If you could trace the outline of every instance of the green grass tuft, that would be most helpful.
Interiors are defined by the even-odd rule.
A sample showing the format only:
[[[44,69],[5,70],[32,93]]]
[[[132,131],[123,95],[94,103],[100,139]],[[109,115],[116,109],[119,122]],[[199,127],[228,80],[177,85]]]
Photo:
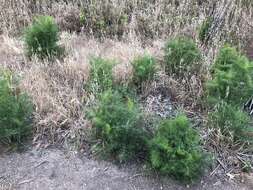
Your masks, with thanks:
[[[195,72],[199,71],[200,65],[197,63],[199,63],[201,59],[201,55],[200,51],[192,39],[185,37],[178,37],[176,38],[171,40],[166,43],[165,48],[165,55],[164,59],[165,63],[165,68],[168,74],[174,74],[180,77],[184,75],[188,75]]]
[[[98,94],[105,91],[113,88],[113,80],[112,69],[115,64],[116,64],[114,61],[101,58],[102,57],[96,57],[92,59],[91,58],[90,64],[91,68],[89,80],[88,85],[88,89],[91,93]]]
[[[135,84],[139,85],[143,82],[148,81],[153,79],[156,71],[156,63],[154,58],[148,55],[143,55],[145,56],[135,58],[132,63],[134,70],[134,75],[133,80]]]

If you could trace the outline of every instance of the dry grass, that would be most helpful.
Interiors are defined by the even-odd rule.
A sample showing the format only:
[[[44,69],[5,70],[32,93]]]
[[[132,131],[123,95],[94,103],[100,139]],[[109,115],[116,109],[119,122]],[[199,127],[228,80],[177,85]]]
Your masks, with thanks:
[[[172,36],[181,33],[196,37],[196,30],[204,19],[208,16],[213,16],[215,21],[212,27],[212,38],[213,44],[218,45],[225,40],[232,41],[242,46],[252,32],[253,5],[243,0],[226,0],[202,1],[190,0],[178,1],[174,0],[170,1],[162,0],[155,1],[137,0],[124,1],[114,0],[110,1],[106,0],[100,1],[64,0],[60,0],[56,2],[52,2],[45,0],[22,0],[18,1],[12,0],[0,0],[0,30],[13,34],[17,34],[21,32],[24,27],[29,23],[35,15],[42,14],[48,14],[54,16],[62,30],[75,31],[83,31],[87,34],[95,35],[99,32],[100,36],[119,37],[128,37],[134,34],[138,36],[146,43],[152,38],[159,38],[166,36]],[[80,17],[83,13],[84,18],[84,22],[81,26]],[[125,18],[124,22],[119,19]],[[106,25],[110,22],[110,26]]]

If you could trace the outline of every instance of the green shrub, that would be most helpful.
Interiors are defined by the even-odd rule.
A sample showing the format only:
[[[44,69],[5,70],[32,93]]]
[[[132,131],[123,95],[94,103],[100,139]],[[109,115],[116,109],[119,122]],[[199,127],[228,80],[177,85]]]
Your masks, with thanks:
[[[214,63],[212,70],[213,74],[216,70],[220,71],[218,70],[225,71],[223,72],[229,71],[232,66],[237,64],[238,59],[241,59],[242,57],[238,51],[235,48],[228,45],[225,45],[224,47],[220,49],[219,53]]]
[[[238,107],[230,105],[224,102],[220,102],[222,103],[217,104],[214,111],[210,112],[208,116],[209,125],[215,128],[217,128],[221,129],[222,134],[226,136],[231,137],[235,141],[240,141],[253,140],[251,136],[249,135],[253,132],[252,129],[252,121],[249,115],[245,112],[241,111]]]
[[[210,17],[206,18],[202,24],[201,24],[198,35],[200,41],[204,43],[205,42],[209,31],[211,26],[212,26],[212,21],[214,20]]]
[[[26,94],[20,92],[13,81],[11,74],[6,72],[1,71],[0,74],[0,141],[18,142],[18,143],[25,139],[30,135],[32,130],[31,125],[32,104]]]
[[[40,16],[35,18],[32,25],[28,27],[25,31],[25,35],[24,35],[26,47],[27,55],[30,57],[34,55],[38,56],[41,59],[47,58],[51,58],[56,56],[60,56],[63,52],[63,48],[59,47],[57,43],[59,39],[58,28],[53,18],[49,16]]]
[[[170,41],[169,40],[165,46],[165,67],[167,72],[171,74],[176,74],[177,76],[181,76],[185,74],[196,72],[199,70],[200,65],[198,64],[201,59],[201,55],[200,51],[192,39],[185,37],[178,37]]]
[[[109,89],[112,89],[113,85],[113,80],[112,69],[115,64],[115,62],[110,60],[103,59],[99,57],[97,58],[95,58],[91,59],[90,64],[91,68],[88,86],[90,92],[94,93],[98,93],[97,94]]]
[[[181,115],[174,119],[168,119],[161,123],[155,136],[151,143],[150,158],[152,166],[163,174],[174,176],[176,180],[181,180],[187,182],[192,182],[200,176],[203,170],[205,159],[204,155],[201,151],[200,146],[200,141],[196,131],[190,127],[190,124],[185,116]]]
[[[148,55],[146,55],[142,57],[137,57],[132,63],[134,70],[134,75],[133,80],[135,84],[140,84],[145,81],[152,80],[156,71],[155,65],[156,63],[154,58]]]
[[[95,134],[96,138],[102,140],[102,147],[103,153],[109,154],[115,158],[116,160],[121,162],[140,157],[144,155],[147,149],[147,133],[142,127],[142,117],[140,111],[138,107],[134,101],[127,97],[122,95],[116,91],[109,90],[104,92],[101,96],[98,105],[94,108],[88,111],[88,116],[92,121],[94,125],[95,129]]]
[[[216,60],[212,69],[212,80],[207,82],[207,94],[209,103],[214,104],[219,103],[221,100],[236,105],[241,106],[252,96],[253,92],[253,82],[252,78],[253,64],[248,61],[246,57],[240,55],[234,48],[228,46],[224,46],[226,47],[222,48]]]

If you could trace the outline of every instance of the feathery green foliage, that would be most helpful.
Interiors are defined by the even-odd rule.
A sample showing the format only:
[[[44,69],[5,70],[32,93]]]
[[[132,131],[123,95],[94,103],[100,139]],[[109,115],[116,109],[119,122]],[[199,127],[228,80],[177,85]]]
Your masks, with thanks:
[[[32,107],[30,100],[26,94],[19,91],[19,90],[15,84],[12,76],[9,72],[5,71],[1,71],[0,74],[0,140],[11,142],[19,143],[30,135],[32,131],[31,123]]]
[[[166,43],[165,48],[165,58],[164,56],[165,62],[165,67],[167,72],[171,74],[176,74],[177,76],[181,76],[185,74],[197,72],[199,69],[199,63],[201,59],[201,55],[200,51],[192,39],[185,37],[178,37],[176,38],[171,40]]]
[[[134,70],[134,75],[133,79],[134,83],[138,85],[145,81],[152,80],[156,71],[155,65],[156,63],[154,58],[148,55],[144,55],[143,57],[139,57],[135,58],[133,62],[132,63]]]
[[[253,92],[253,65],[246,57],[241,55],[237,52],[235,48],[229,46],[225,46],[225,47],[221,49],[212,69],[212,80],[207,82],[207,94],[209,103],[214,104],[218,103],[222,101],[236,105],[241,106],[252,96]]]
[[[24,35],[27,53],[28,56],[30,57],[34,55],[38,56],[41,59],[48,58],[52,58],[56,56],[60,56],[63,52],[63,48],[59,47],[57,43],[59,39],[59,33],[58,28],[53,18],[49,16],[39,16],[34,19],[33,24],[26,29]]]
[[[123,162],[132,159],[136,158],[141,157],[146,153],[147,149],[147,141],[148,137],[147,133],[142,126],[142,118],[140,110],[135,102],[131,99],[129,97],[123,96],[117,91],[108,90],[102,93],[97,106],[89,111],[88,110],[88,115],[91,120],[94,124],[95,130],[94,130],[96,138],[102,140],[102,148],[103,152],[112,156],[118,161]]]
[[[228,137],[233,137],[231,138],[235,141],[251,141],[253,140],[250,136],[249,134],[253,132],[252,123],[252,121],[249,115],[245,112],[241,111],[238,107],[228,104],[224,102],[220,102],[222,103],[217,104],[214,111],[210,112],[208,116],[209,125],[213,127],[221,129],[222,134]]]
[[[116,64],[114,61],[108,60],[99,57],[91,59],[90,64],[91,66],[90,77],[88,85],[89,91],[95,94],[96,93],[98,94],[106,90],[111,89],[112,89],[113,85],[113,80],[112,69],[115,64]]]
[[[158,170],[163,174],[167,174],[172,176],[179,180],[187,182],[192,182],[200,176],[202,172],[204,167],[205,157],[200,148],[200,140],[198,135],[196,131],[190,127],[190,124],[186,116],[182,115],[174,119],[168,119],[161,123],[155,136],[151,143],[150,154],[150,158],[151,164],[154,168]]]

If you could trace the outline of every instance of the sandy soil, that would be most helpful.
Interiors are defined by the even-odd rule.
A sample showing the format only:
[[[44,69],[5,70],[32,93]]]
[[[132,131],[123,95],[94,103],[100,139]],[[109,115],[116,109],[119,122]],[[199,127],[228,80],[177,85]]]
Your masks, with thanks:
[[[180,185],[170,179],[163,177],[146,176],[141,172],[137,171],[134,166],[130,167],[124,167],[120,168],[110,163],[102,161],[96,161],[83,156],[82,158],[73,152],[67,152],[57,149],[38,150],[32,149],[22,153],[12,153],[0,155],[0,190],[14,189],[21,190],[182,190],[186,189],[193,190],[248,190],[253,189],[253,186],[242,184],[237,184],[234,182],[222,182],[216,179],[208,178],[202,181],[197,185],[190,186]]]

